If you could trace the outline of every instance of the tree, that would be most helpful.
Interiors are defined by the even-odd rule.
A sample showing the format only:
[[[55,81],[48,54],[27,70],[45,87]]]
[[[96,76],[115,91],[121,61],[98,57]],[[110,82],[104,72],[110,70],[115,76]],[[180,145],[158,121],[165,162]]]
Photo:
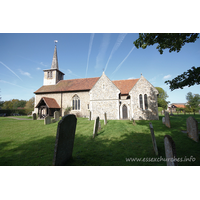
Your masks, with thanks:
[[[194,94],[194,95],[190,92],[188,92],[186,96],[187,101],[188,101],[187,103],[190,108],[194,113],[195,116],[195,112],[199,110],[200,109],[199,104],[200,106],[200,95],[198,94]]]
[[[183,46],[187,43],[195,42],[199,37],[199,33],[146,33],[144,34],[140,33],[138,39],[133,42],[133,44],[137,47],[135,48],[140,48],[140,47],[144,49],[148,46],[155,45],[153,44],[158,44],[157,48],[161,55],[162,54],[164,49],[169,49],[169,52],[175,51],[179,52]],[[200,71],[200,67],[195,68],[194,65],[192,68],[180,75],[176,77],[170,81],[170,80],[165,81],[166,85],[168,83],[171,90],[172,91],[176,89],[183,89],[184,86],[189,86],[189,87],[195,84],[200,84],[200,75],[199,77]]]
[[[29,102],[28,100],[25,106],[25,109],[34,110],[34,107],[35,97],[31,97],[33,98],[29,99]]]
[[[165,92],[162,88],[158,87],[154,87],[158,90],[159,94],[157,99],[158,105],[158,107],[162,107],[164,111],[166,108],[167,110],[167,106],[169,102],[165,100],[169,97],[166,92],[166,90]]]

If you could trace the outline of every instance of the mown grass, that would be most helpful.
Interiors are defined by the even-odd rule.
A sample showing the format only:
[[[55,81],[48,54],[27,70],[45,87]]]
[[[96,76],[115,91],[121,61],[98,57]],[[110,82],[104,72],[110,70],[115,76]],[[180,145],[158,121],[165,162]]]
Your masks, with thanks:
[[[156,162],[130,162],[126,161],[126,158],[159,158],[160,156],[165,159],[164,140],[164,135],[171,135],[175,143],[176,147],[177,157],[182,158],[193,156],[196,159],[195,162],[179,162],[178,165],[193,166],[200,166],[200,142],[197,143],[187,137],[187,133],[182,133],[181,130],[186,130],[186,119],[191,115],[175,116],[170,117],[172,128],[168,128],[162,124],[162,116],[160,116],[160,120],[155,121],[136,121],[135,127],[130,120],[109,120],[107,125],[105,127],[102,119],[101,122],[101,126],[102,128],[94,139],[92,137],[94,122],[84,118],[78,118],[73,152],[73,156],[68,165],[87,166],[166,166],[166,161]],[[48,166],[52,165],[57,127],[57,123],[46,125],[45,126],[43,120],[23,120],[18,120],[1,117],[0,120],[0,165],[9,166]],[[153,124],[159,156],[156,156],[153,149],[149,126],[149,122]],[[200,122],[200,115],[193,116]]]

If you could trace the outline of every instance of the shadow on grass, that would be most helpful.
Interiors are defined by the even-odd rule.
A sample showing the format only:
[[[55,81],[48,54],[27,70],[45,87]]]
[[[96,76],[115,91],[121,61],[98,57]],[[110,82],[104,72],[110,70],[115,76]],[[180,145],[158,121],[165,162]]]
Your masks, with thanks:
[[[67,165],[74,166],[166,166],[166,161],[156,162],[138,162],[136,161],[132,162],[126,158],[159,158],[160,156],[165,159],[164,139],[164,135],[167,134],[171,135],[175,143],[176,147],[177,157],[181,158],[193,156],[197,160],[194,162],[179,162],[178,165],[190,166],[200,166],[200,144],[195,142],[187,137],[187,134],[182,133],[180,130],[185,128],[185,118],[181,119],[170,117],[172,126],[172,128],[168,128],[163,124],[160,116],[160,120],[150,121],[136,121],[136,126],[134,126],[128,121],[121,124],[119,121],[111,122],[105,126],[104,125],[96,138],[92,139],[92,130],[90,135],[85,135],[80,133],[76,133],[72,158]],[[54,149],[55,145],[55,136],[48,136],[41,139],[25,143],[17,147],[9,148],[11,141],[0,143],[0,166],[51,166],[53,162]],[[156,156],[154,152],[149,127],[149,122],[152,122],[154,129],[159,156]],[[115,130],[112,124],[120,124],[122,132],[119,135],[115,137]]]
[[[42,139],[29,142],[23,144],[17,147],[12,148],[6,148],[10,142],[6,142],[0,143],[1,148],[0,151],[0,165],[3,166],[45,166],[52,165],[53,161],[53,157],[55,142],[55,137],[51,136],[49,136]]]

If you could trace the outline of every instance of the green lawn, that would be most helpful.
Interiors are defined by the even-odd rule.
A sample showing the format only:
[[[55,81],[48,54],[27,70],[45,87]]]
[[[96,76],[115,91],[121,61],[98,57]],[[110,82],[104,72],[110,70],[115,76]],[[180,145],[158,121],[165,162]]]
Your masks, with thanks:
[[[126,161],[127,158],[165,158],[164,141],[164,135],[171,135],[175,143],[177,155],[178,158],[189,158],[192,156],[196,159],[195,162],[179,162],[178,165],[190,166],[200,166],[200,142],[197,143],[187,137],[187,133],[182,133],[181,130],[186,130],[186,119],[190,116],[194,116],[200,122],[200,115],[183,115],[179,116],[175,115],[170,117],[171,123],[171,130],[162,124],[162,116],[160,116],[160,120],[154,121],[136,121],[136,126],[133,126],[131,121],[125,120],[109,120],[107,125],[105,127],[102,119],[101,124],[102,129],[94,139],[92,138],[94,122],[84,118],[78,118],[73,153],[73,157],[67,165],[106,166],[166,166],[166,161],[156,162],[136,162]],[[56,132],[58,122],[53,124],[45,125],[43,120],[17,120],[4,117],[0,117],[0,165],[3,166],[34,166],[48,166],[52,165],[53,160]],[[149,126],[149,122],[152,122],[154,129],[159,156],[156,156],[153,149]]]

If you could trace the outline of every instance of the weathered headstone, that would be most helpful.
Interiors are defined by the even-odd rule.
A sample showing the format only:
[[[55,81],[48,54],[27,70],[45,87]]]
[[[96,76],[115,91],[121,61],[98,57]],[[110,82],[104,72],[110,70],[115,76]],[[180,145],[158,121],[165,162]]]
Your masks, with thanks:
[[[98,131],[99,123],[99,117],[96,117],[94,124],[93,134],[93,138],[97,135]]]
[[[187,136],[192,139],[196,142],[199,142],[198,126],[198,123],[194,117],[190,116],[191,117],[188,117],[186,122],[187,126]]]
[[[133,125],[134,127],[136,124],[136,123],[134,119],[132,119]]]
[[[59,121],[60,116],[60,112],[59,111],[55,111],[54,113],[54,117],[55,121]]]
[[[165,152],[166,158],[167,166],[178,166],[178,164],[176,160],[174,160],[178,157],[176,157],[176,153],[175,144],[171,137],[172,136],[166,135],[165,134],[164,139]]]
[[[36,113],[33,113],[33,120],[36,120]]]
[[[66,165],[67,161],[72,157],[73,148],[75,135],[77,120],[76,116],[73,114],[69,114],[65,116],[58,122],[57,130],[56,141],[55,145],[54,154],[53,165],[56,166],[61,166]]]
[[[156,155],[158,155],[158,151],[155,137],[154,132],[154,131],[152,123],[149,123],[149,126],[150,128],[152,141],[154,150]]]
[[[89,111],[89,121],[91,121],[91,111]]]
[[[101,124],[99,119],[99,122],[98,131],[102,130],[101,129]]]
[[[162,117],[162,123],[165,124],[165,117]]]
[[[107,123],[107,113],[104,113],[104,125],[108,124]]]
[[[68,111],[64,111],[64,116],[68,114]]]
[[[52,117],[48,116],[44,118],[44,125],[51,124],[51,118]]]
[[[55,123],[57,121],[53,118],[51,118],[51,123]]]
[[[165,112],[165,125],[169,128],[171,128],[170,121],[170,117],[168,112]]]

